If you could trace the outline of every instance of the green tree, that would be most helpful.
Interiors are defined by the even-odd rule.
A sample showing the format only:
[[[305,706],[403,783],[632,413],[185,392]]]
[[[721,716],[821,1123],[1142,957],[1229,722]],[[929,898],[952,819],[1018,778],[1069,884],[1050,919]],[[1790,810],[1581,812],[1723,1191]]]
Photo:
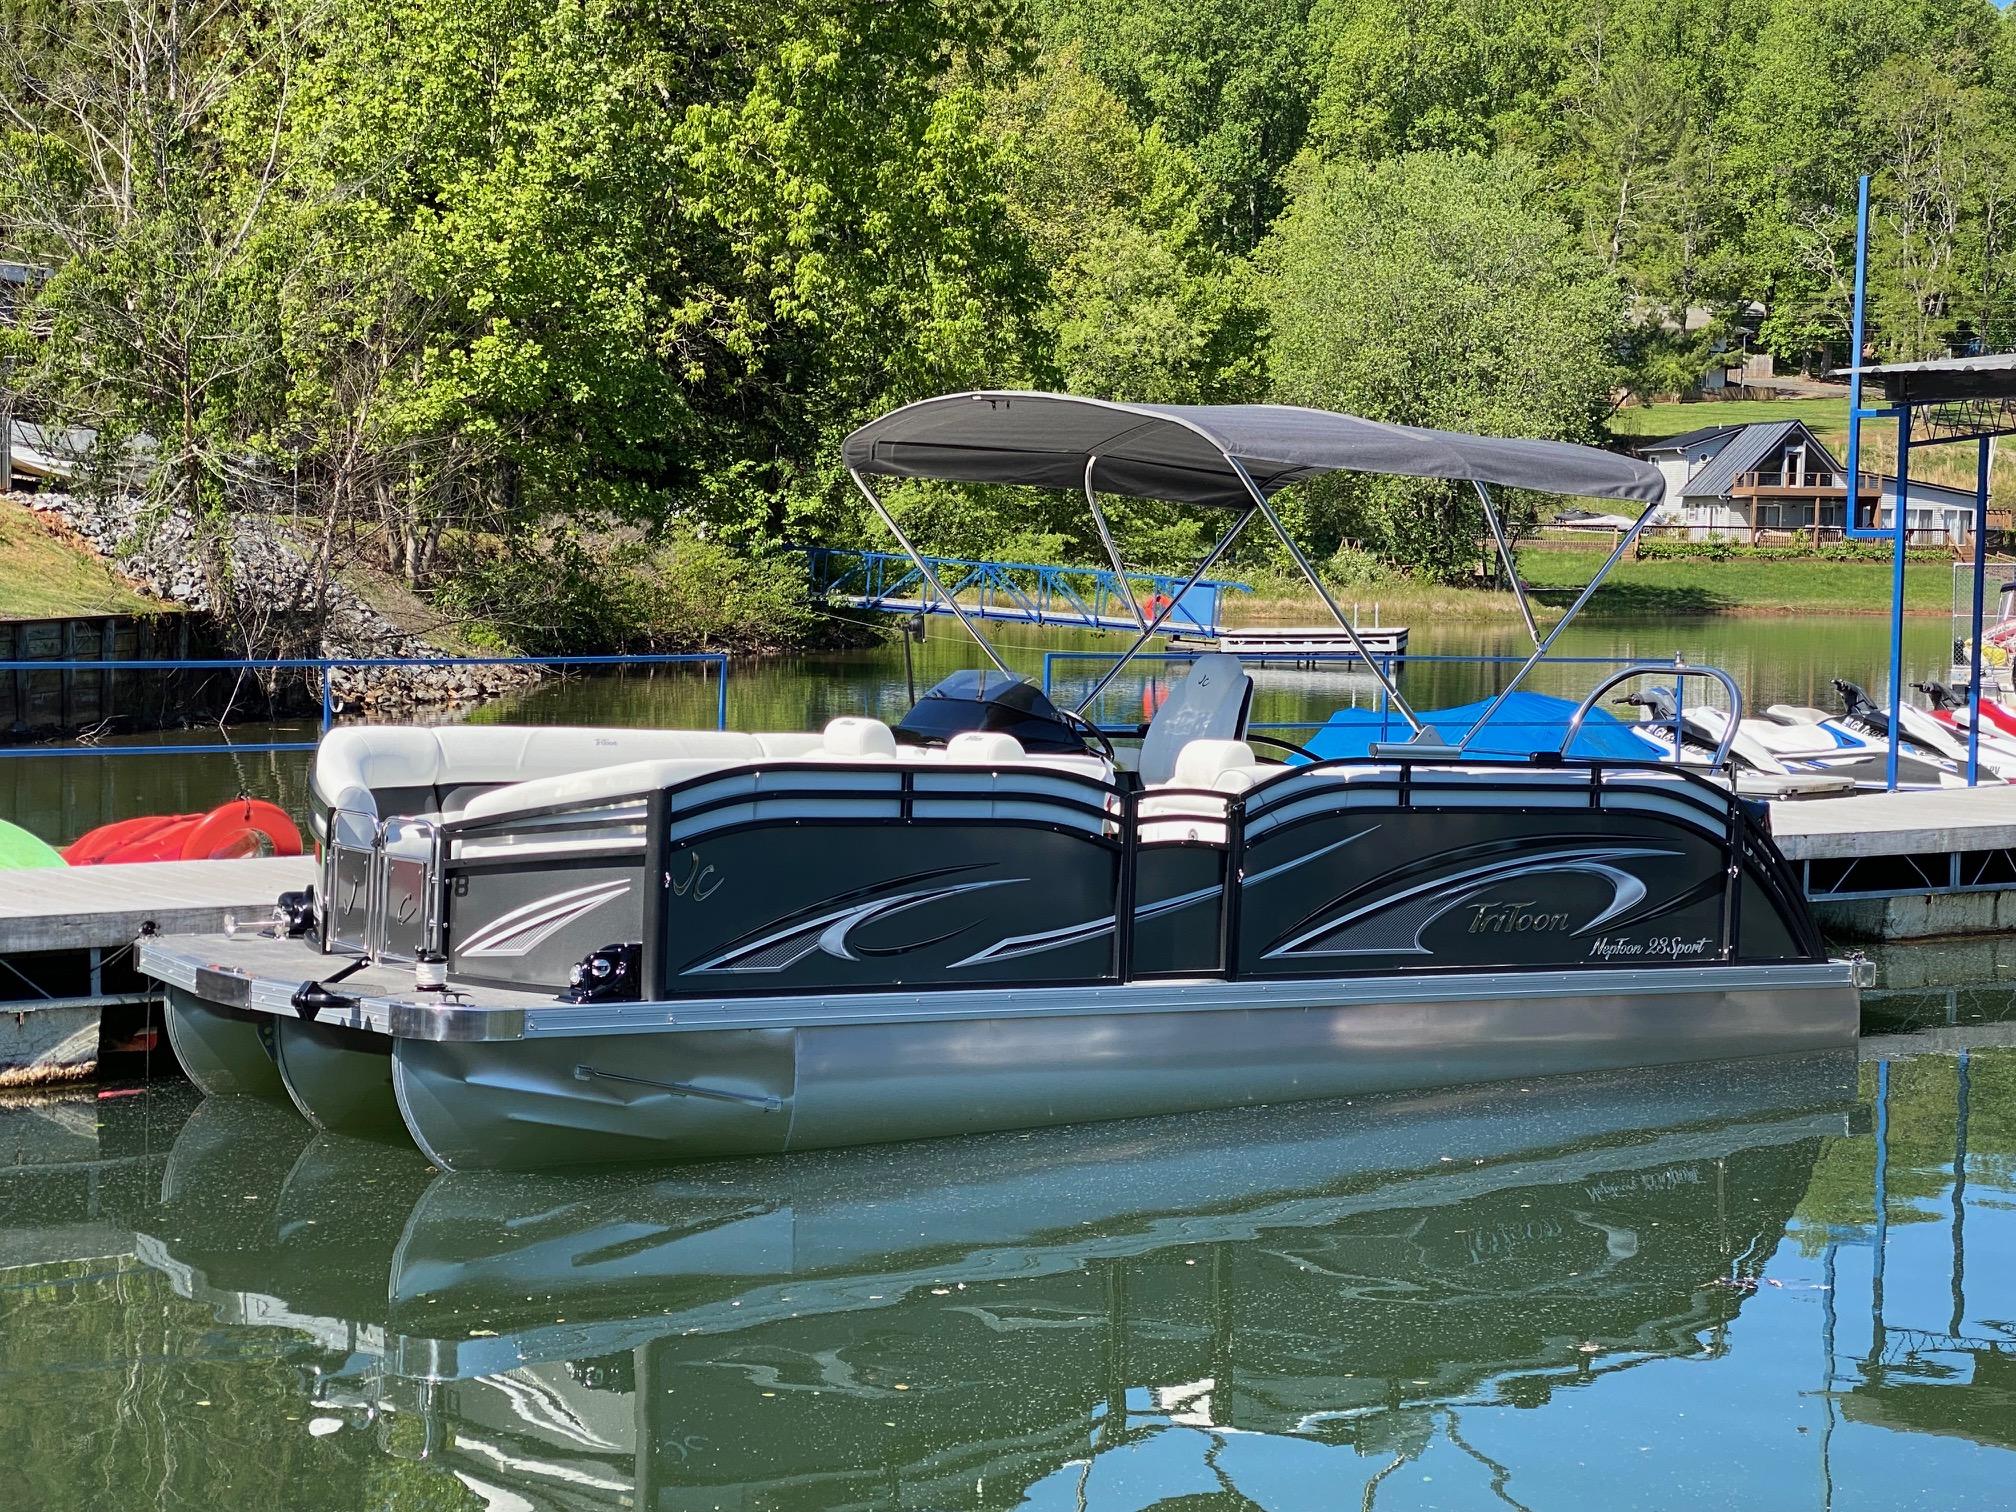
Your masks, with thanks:
[[[1279,175],[1304,143],[1311,88],[1305,0],[1038,0],[1034,8],[1042,41],[1052,53],[1076,48],[1084,66],[1122,100],[1138,125],[1159,126],[1169,141],[1190,152],[1210,193],[1201,210],[1215,241],[1229,252],[1249,251],[1265,232],[1283,202]]]
[[[163,507],[183,510],[198,522],[200,563],[214,601],[229,601],[228,512],[261,482],[253,440],[272,414],[277,310],[272,291],[287,273],[283,249],[268,225],[284,176],[272,146],[236,109],[251,81],[270,75],[283,92],[300,40],[286,17],[246,17],[180,0],[80,0],[57,15],[38,5],[9,5],[0,18],[0,255],[43,269],[14,337],[14,355],[26,364],[16,380],[45,418],[95,430],[98,453],[85,461],[122,486],[140,485]]]
[[[1047,297],[1036,321],[1052,342],[1051,361],[1058,380],[1069,391],[1152,402],[1214,402],[1252,397],[1261,384],[1256,321],[1242,269],[1212,246],[1204,221],[1210,190],[1192,156],[1167,140],[1160,126],[1136,127],[1121,101],[1083,67],[1076,46],[1046,59],[1013,89],[995,94],[989,114],[1008,211],[1047,275]]]
[[[1610,408],[1625,304],[1619,287],[1565,219],[1537,205],[1535,167],[1522,157],[1413,153],[1377,164],[1305,162],[1294,176],[1291,203],[1260,256],[1272,329],[1269,363],[1275,397],[1393,422],[1498,434],[1594,441]],[[1352,538],[1413,569],[1451,578],[1467,571],[1480,522],[1474,500],[1442,484],[1380,488],[1340,481],[1312,491],[1306,528],[1321,552]]]

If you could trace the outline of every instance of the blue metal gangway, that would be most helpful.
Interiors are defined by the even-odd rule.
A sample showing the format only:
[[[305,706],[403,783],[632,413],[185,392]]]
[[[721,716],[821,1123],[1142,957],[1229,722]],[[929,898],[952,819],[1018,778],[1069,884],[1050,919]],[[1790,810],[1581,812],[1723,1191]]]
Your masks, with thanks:
[[[1143,572],[1118,573],[1100,568],[927,556],[930,569],[969,617],[1026,623],[1129,631],[1140,629],[1134,605],[1147,612],[1164,598],[1175,601],[1160,631],[1165,634],[1217,634],[1221,595],[1252,590],[1245,583],[1202,579],[1184,592],[1186,578]],[[869,610],[899,613],[950,613],[950,608],[933,594],[912,559],[898,552],[808,548],[809,577],[814,594],[831,602]]]

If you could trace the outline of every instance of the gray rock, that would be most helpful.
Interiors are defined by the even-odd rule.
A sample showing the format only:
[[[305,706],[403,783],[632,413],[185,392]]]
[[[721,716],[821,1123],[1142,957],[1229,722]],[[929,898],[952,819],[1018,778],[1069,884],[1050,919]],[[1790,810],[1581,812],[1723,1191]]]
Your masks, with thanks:
[[[276,614],[312,615],[321,604],[315,654],[333,658],[431,658],[455,654],[394,623],[340,582],[318,581],[310,565],[295,552],[277,518],[241,514],[233,522],[223,583],[239,622],[256,627]],[[64,493],[0,493],[1,497],[59,521],[124,575],[152,595],[203,612],[218,612],[209,576],[199,558],[197,531],[185,513],[164,514],[133,497],[92,498]],[[333,694],[344,705],[391,713],[433,708],[445,711],[525,688],[545,675],[537,667],[503,665],[486,667],[410,667],[333,669],[330,675]],[[267,641],[277,647],[279,635],[268,632]]]

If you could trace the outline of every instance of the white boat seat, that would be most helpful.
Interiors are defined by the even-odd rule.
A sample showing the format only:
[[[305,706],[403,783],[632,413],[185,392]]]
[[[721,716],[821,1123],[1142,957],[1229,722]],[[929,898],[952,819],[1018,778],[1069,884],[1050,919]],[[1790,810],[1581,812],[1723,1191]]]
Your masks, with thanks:
[[[1237,658],[1220,652],[1196,657],[1183,681],[1175,685],[1151,721],[1140,748],[1137,771],[1146,785],[1170,781],[1183,748],[1198,740],[1235,741],[1244,734],[1254,685]]]
[[[1151,785],[1139,804],[1139,840],[1146,844],[1192,841],[1214,844],[1227,843],[1226,816],[1229,796],[1247,791],[1270,774],[1270,769],[1258,763],[1250,746],[1239,740],[1201,739],[1189,741],[1178,754],[1170,781]]]
[[[819,746],[822,737],[803,733],[755,734],[732,731],[691,731],[550,726],[353,726],[330,731],[319,744],[311,781],[319,803],[381,817],[393,814],[457,814],[482,794],[500,786],[653,760],[676,759],[756,760],[801,755]]]
[[[720,771],[770,764],[776,759],[722,756],[647,760],[510,784],[488,790],[469,800],[457,818],[472,821],[573,804],[612,803],[638,797]]]
[[[944,748],[944,759],[951,762],[968,763],[1011,763],[1028,761],[1028,756],[1020,742],[1010,735],[998,732],[967,731],[954,735]]]
[[[898,750],[892,729],[881,720],[857,716],[844,716],[832,720],[826,725],[814,757],[841,760],[879,759],[896,760]]]
[[[992,732],[966,732],[954,737],[945,749],[896,747],[889,727],[876,720],[848,717],[831,722],[818,747],[781,756],[726,755],[637,761],[495,787],[470,798],[457,817],[466,820],[485,820],[569,805],[615,804],[712,775],[748,771],[752,798],[758,773],[783,774],[795,766],[830,761],[945,769],[970,765],[1021,766],[1028,775],[1004,775],[984,788],[974,787],[972,778],[959,778],[963,796],[929,799],[936,817],[1056,817],[1029,806],[1031,799],[1064,797],[1081,803],[1096,800],[1079,785],[1044,779],[1043,772],[1058,771],[1106,782],[1112,771],[1103,759],[1090,756],[1029,756],[1013,737]],[[837,777],[813,778],[807,797],[802,801],[809,816],[822,812],[818,789],[855,780]],[[919,798],[932,794],[932,785],[920,778]],[[709,785],[708,797],[723,796],[719,785]],[[900,811],[892,795],[891,814]]]

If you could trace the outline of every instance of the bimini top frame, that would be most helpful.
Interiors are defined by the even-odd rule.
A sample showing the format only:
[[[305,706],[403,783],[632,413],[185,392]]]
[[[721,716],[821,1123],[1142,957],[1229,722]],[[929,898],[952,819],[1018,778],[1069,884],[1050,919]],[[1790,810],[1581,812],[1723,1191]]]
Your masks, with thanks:
[[[944,396],[907,405],[859,428],[843,444],[843,459],[853,480],[924,577],[1000,671],[1009,668],[939,582],[870,486],[863,474],[1083,490],[1109,555],[1119,570],[1118,554],[1097,503],[1096,490],[1226,510],[1231,517],[1225,532],[1192,574],[1184,593],[1227,552],[1254,515],[1265,520],[1416,734],[1417,745],[1435,742],[1363,643],[1272,507],[1272,496],[1299,481],[1340,471],[1449,480],[1475,487],[1496,540],[1509,561],[1489,484],[1638,504],[1640,517],[1572,606],[1499,696],[1507,697],[1581,609],[1665,497],[1664,477],[1649,464],[1595,449],[1561,442],[1479,436],[1388,424],[1320,410],[1278,405],[1142,405],[1039,392],[983,391]],[[1159,628],[1173,604],[1143,623],[1135,641],[1077,707],[1081,713]]]

